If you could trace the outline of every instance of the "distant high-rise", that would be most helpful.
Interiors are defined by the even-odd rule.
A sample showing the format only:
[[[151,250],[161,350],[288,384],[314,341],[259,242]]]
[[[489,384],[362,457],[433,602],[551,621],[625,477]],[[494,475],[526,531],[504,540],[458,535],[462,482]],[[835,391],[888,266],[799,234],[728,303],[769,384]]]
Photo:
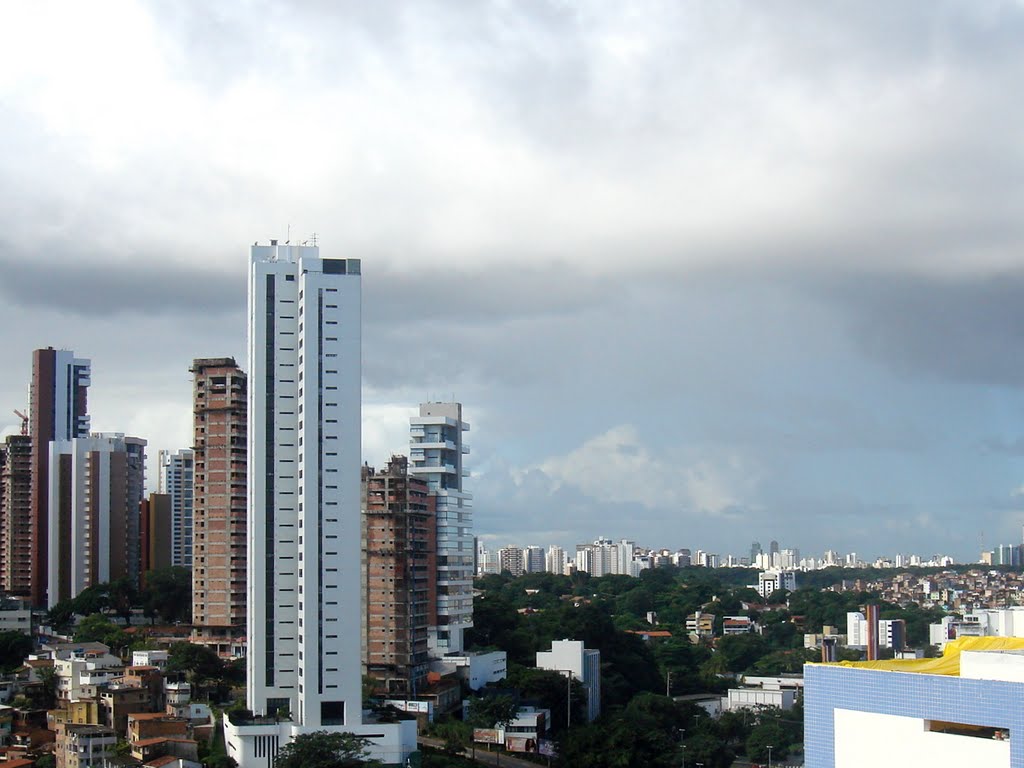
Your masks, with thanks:
[[[549,572],[561,575],[564,573],[566,564],[566,554],[563,548],[556,545],[550,545],[545,556],[545,570]]]
[[[87,402],[91,366],[89,360],[75,358],[74,352],[50,348],[33,351],[30,391],[29,431],[32,441],[31,469],[32,473],[31,503],[31,580],[30,593],[33,604],[40,606],[47,604],[48,575],[50,571],[49,532],[50,442],[56,440],[69,440],[88,437],[89,421]],[[14,566],[19,570],[23,567],[20,563]]]
[[[229,653],[233,638],[245,633],[247,561],[246,483],[247,469],[246,404],[247,378],[233,358],[204,358],[194,360],[190,369],[193,374],[193,417],[194,421],[192,531],[193,609],[194,641],[214,648],[221,653]],[[189,457],[181,457],[182,465]]]
[[[31,592],[32,562],[31,471],[32,447],[31,437],[27,435],[8,435],[0,449],[0,587],[5,593],[21,597],[29,597]]]
[[[162,450],[158,451],[158,493],[170,496],[171,516],[171,534],[170,565],[191,568],[193,552],[194,466],[194,454],[192,450],[183,449],[176,451]]]
[[[518,547],[511,546],[498,549],[499,572],[503,573],[507,572],[514,577],[522,576],[524,572],[524,550]]]
[[[523,563],[525,572],[530,573],[537,573],[545,571],[545,553],[543,547],[530,545],[523,550]]]
[[[319,730],[350,732],[371,739],[371,756],[388,764],[403,765],[416,743],[415,722],[363,723],[360,607],[361,329],[360,261],[353,259],[321,259],[318,247],[272,244],[252,247],[248,279],[248,438],[247,705],[260,719],[252,724],[225,724],[228,755],[245,768],[271,768],[279,748],[289,738]],[[285,709],[289,718],[273,718]]]
[[[456,402],[420,404],[419,415],[410,419],[410,451],[411,473],[426,480],[432,495],[436,497],[437,551],[437,625],[431,629],[430,645],[432,654],[439,656],[464,650],[463,632],[472,626],[473,605],[472,590],[474,551],[472,524],[472,495],[464,490],[463,479],[470,473],[463,468],[463,456],[469,453],[469,446],[463,443],[463,434],[471,427],[462,417],[462,405]]]
[[[147,498],[142,500],[140,511],[140,559],[141,583],[144,587],[146,574],[150,571],[167,568],[172,565],[173,518],[172,500],[169,495],[161,493],[151,493]]]
[[[363,501],[362,539],[364,592],[363,609],[363,654],[366,675],[375,681],[378,691],[386,694],[412,696],[424,687],[429,668],[428,647],[428,630],[436,621],[436,599],[433,576],[436,568],[436,529],[433,511],[434,497],[429,496],[426,481],[408,474],[408,459],[403,456],[392,456],[385,470],[378,472],[371,467],[364,467],[362,481]]]
[[[126,577],[138,587],[140,567],[140,504],[143,498],[145,481],[145,440],[118,434],[97,434],[90,437],[51,441],[48,459],[49,472],[48,569],[48,604],[51,608],[62,600],[73,598],[90,586]]]

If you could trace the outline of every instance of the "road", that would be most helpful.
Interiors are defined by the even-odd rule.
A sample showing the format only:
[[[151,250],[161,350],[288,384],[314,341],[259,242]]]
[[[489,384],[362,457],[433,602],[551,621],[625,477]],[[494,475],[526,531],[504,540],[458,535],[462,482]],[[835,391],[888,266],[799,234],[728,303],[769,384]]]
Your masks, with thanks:
[[[514,757],[506,753],[488,752],[485,747],[477,747],[474,756],[471,750],[466,750],[461,753],[462,757],[470,758],[483,765],[494,766],[506,766],[510,768],[544,768],[540,764]],[[444,745],[443,740],[427,737],[422,735],[417,738],[420,745],[432,747],[438,749],[443,749]]]

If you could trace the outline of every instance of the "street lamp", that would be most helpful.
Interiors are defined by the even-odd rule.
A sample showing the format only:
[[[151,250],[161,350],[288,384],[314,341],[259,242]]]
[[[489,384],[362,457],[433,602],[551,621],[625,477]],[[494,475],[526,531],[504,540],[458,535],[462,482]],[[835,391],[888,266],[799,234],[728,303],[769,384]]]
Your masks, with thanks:
[[[772,762],[772,753],[773,745],[765,745],[768,752],[768,768],[771,768]]]

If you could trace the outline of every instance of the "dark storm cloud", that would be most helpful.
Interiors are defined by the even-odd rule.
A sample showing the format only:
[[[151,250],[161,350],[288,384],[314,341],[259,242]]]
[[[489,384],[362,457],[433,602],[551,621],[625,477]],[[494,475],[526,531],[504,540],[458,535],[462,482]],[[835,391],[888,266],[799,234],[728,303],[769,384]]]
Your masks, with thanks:
[[[868,355],[899,372],[996,387],[1024,388],[1024,356],[1020,354],[1024,341],[1024,268],[991,276],[950,276],[875,274],[851,274],[844,278],[828,277],[823,282],[820,298],[833,304],[848,317],[853,337]]]
[[[25,257],[0,259],[0,294],[8,305],[28,309],[41,309],[96,318],[129,314],[172,315],[189,312],[215,318],[226,313],[235,314],[245,303],[245,285],[242,269],[232,275],[189,267],[164,264],[148,255],[140,255],[128,263],[99,268],[94,254],[83,253],[59,259]]]

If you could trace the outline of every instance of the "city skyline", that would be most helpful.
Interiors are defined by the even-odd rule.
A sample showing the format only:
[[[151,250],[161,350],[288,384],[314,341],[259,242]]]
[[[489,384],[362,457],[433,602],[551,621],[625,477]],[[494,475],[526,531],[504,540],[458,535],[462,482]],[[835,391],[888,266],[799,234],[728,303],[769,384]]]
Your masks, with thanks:
[[[1018,362],[1024,288],[1019,198],[1015,92],[1024,71],[1013,31],[1024,27],[1024,8],[996,2],[961,8],[910,2],[886,16],[869,7],[658,7],[643,3],[576,10],[553,4],[519,7],[431,2],[401,9],[267,6],[264,14],[126,2],[112,9],[68,6],[56,25],[45,6],[3,9],[3,21],[24,32],[0,53],[3,136],[0,291],[18,331],[1,339],[0,433],[17,434],[26,405],[31,350],[53,345],[92,360],[91,429],[148,439],[150,457],[191,444],[190,361],[207,355],[245,358],[244,260],[239,242],[319,239],[336,257],[361,259],[365,267],[364,460],[378,467],[407,447],[408,420],[421,401],[458,399],[473,426],[474,529],[495,542],[570,542],[606,535],[741,554],[747,538],[790,540],[803,551],[948,552],[962,561],[1017,538],[1024,515],[1024,363]]]

